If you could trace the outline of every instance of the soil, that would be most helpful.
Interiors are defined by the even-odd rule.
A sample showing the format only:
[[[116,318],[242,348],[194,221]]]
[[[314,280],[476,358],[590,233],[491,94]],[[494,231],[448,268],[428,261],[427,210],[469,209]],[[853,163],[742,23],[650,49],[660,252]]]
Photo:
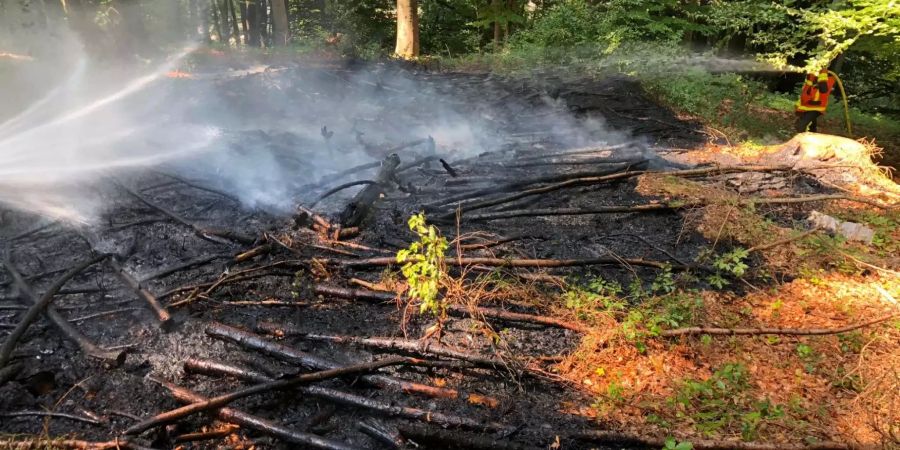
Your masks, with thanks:
[[[615,165],[598,160],[626,160],[661,170],[682,167],[665,156],[707,142],[699,123],[686,122],[650,101],[635,81],[625,78],[595,80],[537,74],[528,81],[484,74],[428,73],[381,65],[377,70],[294,65],[236,78],[174,80],[171,95],[191,97],[206,88],[228,93],[217,107],[238,113],[215,118],[233,150],[249,158],[273,160],[293,177],[275,179],[293,203],[308,205],[327,189],[347,181],[372,179],[377,168],[338,178],[335,174],[356,164],[378,161],[409,137],[424,137],[441,124],[479,123],[477,152],[472,141],[453,136],[453,126],[435,132],[435,152],[458,174],[454,178],[436,161],[422,163],[399,174],[401,190],[389,191],[353,242],[383,251],[368,251],[319,240],[316,244],[362,257],[391,255],[414,239],[405,222],[426,205],[460,192],[538,177],[595,171]],[[170,309],[178,325],[165,331],[135,292],[122,285],[107,264],[97,264],[66,284],[66,290],[93,289],[97,292],[60,294],[53,304],[83,332],[103,348],[128,347],[127,361],[115,368],[85,357],[45,319],[33,324],[13,354],[25,367],[15,380],[0,387],[0,414],[47,410],[99,418],[97,425],[60,418],[3,417],[0,433],[63,436],[100,441],[113,439],[138,418],[179,406],[164,390],[147,379],[151,374],[208,395],[239,388],[240,381],[185,374],[181,364],[190,357],[240,364],[274,376],[296,372],[296,367],[205,335],[206,324],[215,321],[252,331],[258,322],[274,322],[312,333],[359,336],[421,337],[434,321],[395,304],[350,300],[312,294],[312,283],[347,286],[350,278],[382,282],[381,268],[356,270],[332,268],[323,273],[290,266],[268,270],[263,277],[225,285],[207,297]],[[143,286],[158,295],[178,287],[216,279],[222,274],[290,259],[352,257],[305,245],[318,237],[282,210],[247,204],[247,189],[237,189],[192,167],[172,164],[123,176],[129,187],[200,225],[260,236],[267,232],[293,245],[298,256],[279,250],[236,265],[230,257],[250,247],[219,239],[201,239],[192,229],[171,220],[111,184],[99,186],[110,207],[90,230],[100,235],[104,247],[124,255],[126,271],[139,278],[191,261],[221,254],[222,258],[145,282]],[[456,224],[436,221],[445,237],[470,236],[469,243],[506,236],[516,240],[464,255],[506,258],[591,258],[614,255],[625,258],[692,261],[709,241],[686,225],[681,213],[655,213],[516,218]],[[591,405],[591,394],[562,382],[482,369],[402,368],[383,371],[407,379],[497,398],[497,408],[474,405],[460,399],[432,399],[335,381],[326,384],[386,402],[509,424],[517,431],[494,438],[546,448],[559,437],[562,448],[598,448],[568,437],[599,425],[561,405]],[[93,250],[76,227],[9,210],[3,222],[4,249],[39,294],[64,270],[86,258]],[[233,406],[301,431],[306,430],[362,448],[383,448],[381,444],[358,430],[355,422],[370,415],[364,410],[332,405],[323,400],[281,393],[239,401]],[[495,335],[473,318],[448,318],[441,342],[487,355],[496,350],[537,357],[562,355],[579,348],[580,336],[572,330],[491,321]],[[635,191],[635,179],[609,185],[581,187],[523,199],[491,210],[644,204],[652,200]],[[378,352],[287,337],[280,342],[346,364],[373,359]],[[626,283],[635,273],[649,283],[658,271],[652,268],[605,267],[548,269],[545,274],[574,277],[597,273]],[[251,430],[242,429],[227,439],[180,445],[186,448],[211,448],[222,445],[264,448],[296,448]],[[0,272],[0,336],[8,333],[21,316],[20,301],[9,274]],[[141,436],[142,443],[157,448],[172,448],[171,436],[201,429],[210,419],[202,414]],[[595,151],[587,163],[516,167],[536,156],[590,145],[613,150]],[[314,209],[334,219],[359,186],[324,199]],[[523,300],[491,305],[521,312],[548,313],[556,307]],[[396,150],[404,164],[430,155],[427,143]],[[175,181],[166,174],[175,174],[241,198],[242,202]],[[328,139],[297,131],[297,123],[330,129],[335,135]],[[233,305],[233,301],[286,301],[290,306]],[[453,211],[452,205],[429,210],[428,218]],[[388,425],[407,423],[401,418],[377,417]],[[75,321],[77,317],[114,310],[110,315]],[[202,103],[192,112],[198,119],[210,110]],[[11,239],[46,223],[47,227],[22,238]],[[176,294],[162,299],[166,305],[186,297]],[[503,270],[511,278],[522,272]]]

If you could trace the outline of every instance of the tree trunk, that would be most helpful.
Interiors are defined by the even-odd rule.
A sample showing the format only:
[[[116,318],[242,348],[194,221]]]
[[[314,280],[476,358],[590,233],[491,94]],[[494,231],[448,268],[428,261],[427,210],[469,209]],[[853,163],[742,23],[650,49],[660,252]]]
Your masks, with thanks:
[[[500,49],[500,45],[502,34],[502,28],[500,22],[495,20],[494,25],[493,48],[495,52]],[[501,0],[492,0],[492,7],[494,14],[499,14],[501,7]]]
[[[397,35],[395,53],[400,58],[407,59],[416,58],[419,54],[419,31],[418,8],[417,0],[397,0]]]
[[[233,0],[226,0],[228,9],[230,14],[232,27],[232,34],[235,40],[235,45],[240,45],[241,41],[240,32],[236,15],[236,10],[234,6]]]
[[[240,17],[241,25],[243,33],[243,42],[245,46],[249,43],[250,35],[250,31],[248,16],[248,0],[235,0],[239,2],[238,3],[240,12]]]
[[[285,0],[271,0],[273,20],[273,42],[275,46],[284,46],[288,44],[290,40],[290,34],[288,26],[287,8],[286,7]]]
[[[261,30],[262,26],[261,15],[260,0],[245,0],[244,2],[247,13],[247,42],[250,47],[260,47],[262,43],[262,34]]]
[[[218,41],[220,42],[223,41],[224,36],[223,35],[223,30],[220,19],[218,11],[219,11],[216,0],[212,0],[210,4],[214,23]]]

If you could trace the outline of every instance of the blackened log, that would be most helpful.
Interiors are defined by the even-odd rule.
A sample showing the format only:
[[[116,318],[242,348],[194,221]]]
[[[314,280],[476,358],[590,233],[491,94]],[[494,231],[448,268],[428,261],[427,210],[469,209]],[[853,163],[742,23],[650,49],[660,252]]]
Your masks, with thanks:
[[[382,196],[394,181],[396,177],[396,170],[400,164],[400,157],[396,154],[391,154],[382,162],[381,167],[374,180],[376,184],[368,185],[355,196],[345,208],[340,215],[340,222],[343,227],[359,227],[371,213],[375,204]]]

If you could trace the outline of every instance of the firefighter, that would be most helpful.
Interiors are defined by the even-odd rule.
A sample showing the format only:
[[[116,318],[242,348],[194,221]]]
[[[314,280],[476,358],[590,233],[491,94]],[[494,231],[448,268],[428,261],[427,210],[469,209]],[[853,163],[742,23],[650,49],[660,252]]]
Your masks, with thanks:
[[[818,74],[812,73],[808,74],[802,87],[800,97],[796,104],[795,112],[797,116],[795,124],[797,133],[810,131],[817,132],[817,121],[818,117],[824,114],[826,110],[830,93],[832,92],[835,81],[835,77],[829,73],[828,69],[821,69]]]

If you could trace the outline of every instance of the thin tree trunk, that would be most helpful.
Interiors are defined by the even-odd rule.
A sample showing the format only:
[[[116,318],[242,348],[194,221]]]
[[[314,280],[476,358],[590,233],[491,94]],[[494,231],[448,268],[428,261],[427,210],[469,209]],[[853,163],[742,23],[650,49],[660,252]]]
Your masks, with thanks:
[[[212,12],[213,20],[215,25],[215,29],[217,34],[217,38],[220,43],[223,39],[223,33],[218,11],[219,10],[216,4],[216,0],[212,0],[210,3]]]
[[[243,42],[246,46],[249,42],[250,36],[248,16],[248,1],[244,0],[235,0],[239,2],[238,3],[240,12],[240,17],[241,25],[243,33]]]
[[[274,32],[273,42],[275,46],[284,46],[288,44],[290,40],[290,33],[288,27],[287,7],[284,0],[271,0],[273,21],[273,34]]]
[[[247,41],[248,45],[254,47],[260,47],[262,42],[261,37],[261,30],[262,26],[261,21],[261,15],[260,0],[245,0],[244,2],[247,13],[248,34]]]
[[[397,0],[397,33],[395,53],[399,58],[410,59],[419,56],[419,33],[418,0]]]
[[[235,40],[235,45],[241,45],[241,38],[236,12],[234,5],[233,0],[226,0],[231,19],[232,30],[232,34]]]
[[[498,51],[500,47],[501,35],[501,26],[500,22],[495,20],[494,25],[494,30],[493,45],[494,51]],[[501,0],[492,0],[492,7],[494,14],[499,14],[501,2]]]

